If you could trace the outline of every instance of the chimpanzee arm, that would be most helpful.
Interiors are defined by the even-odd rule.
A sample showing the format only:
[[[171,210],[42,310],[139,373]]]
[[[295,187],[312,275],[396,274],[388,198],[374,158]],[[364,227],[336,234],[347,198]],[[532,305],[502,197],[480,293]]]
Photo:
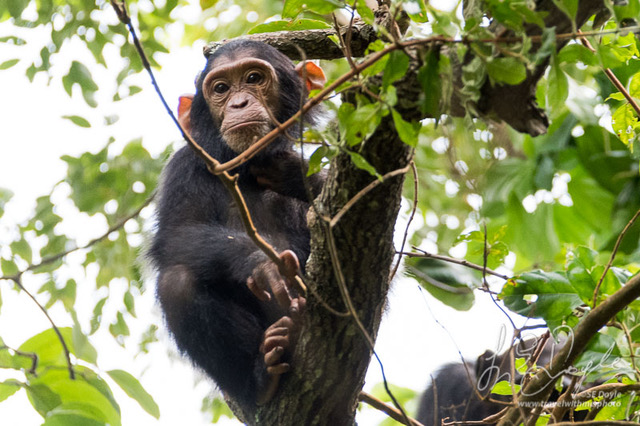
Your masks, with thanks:
[[[268,259],[255,245],[245,233],[226,226],[229,214],[229,196],[217,177],[210,174],[199,159],[189,151],[183,149],[176,153],[164,172],[158,206],[158,226],[150,253],[160,271],[174,265],[184,265],[199,283],[202,280],[223,284],[244,283],[258,264]]]
[[[310,176],[305,176],[308,169],[308,165],[306,161],[302,160],[299,153],[290,150],[270,154],[266,159],[262,158],[257,158],[251,163],[250,170],[251,174],[255,177],[259,185],[283,195],[299,199],[305,201],[310,201],[305,183],[306,180],[311,191],[311,196],[314,198],[319,194],[326,179],[326,171],[323,170]]]

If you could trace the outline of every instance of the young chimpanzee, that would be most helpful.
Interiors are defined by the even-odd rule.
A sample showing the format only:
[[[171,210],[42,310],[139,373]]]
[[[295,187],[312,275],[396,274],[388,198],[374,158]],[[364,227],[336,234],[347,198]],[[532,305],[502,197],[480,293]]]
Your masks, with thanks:
[[[282,135],[252,160],[232,171],[239,174],[238,183],[258,231],[281,255],[286,271],[280,271],[254,244],[245,233],[237,208],[219,179],[208,171],[203,161],[187,146],[177,151],[165,168],[160,186],[157,213],[157,230],[149,253],[159,273],[157,295],[170,329],[180,350],[208,374],[229,397],[246,406],[267,402],[276,390],[280,376],[289,369],[288,357],[293,349],[305,301],[291,289],[291,283],[299,268],[304,266],[310,251],[306,218],[309,202],[303,179],[306,165],[293,149],[291,140]],[[196,95],[181,97],[178,118],[194,140],[220,162],[228,161],[297,112],[309,89],[322,87],[324,76],[320,68],[310,63],[295,67],[289,59],[272,47],[258,42],[240,40],[227,43],[210,56],[197,82]],[[322,175],[314,175],[308,179],[314,196],[320,191],[324,179]],[[298,134],[294,127],[289,134]]]

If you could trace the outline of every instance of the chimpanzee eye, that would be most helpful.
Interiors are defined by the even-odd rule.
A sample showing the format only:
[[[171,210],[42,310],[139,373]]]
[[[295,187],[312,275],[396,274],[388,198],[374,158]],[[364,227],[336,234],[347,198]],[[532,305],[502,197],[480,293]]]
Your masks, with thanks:
[[[229,86],[223,83],[219,83],[215,85],[214,90],[216,93],[220,94],[225,93],[228,89],[229,91]]]
[[[263,78],[262,74],[258,72],[251,72],[247,77],[246,83],[251,84],[258,84],[262,82]]]

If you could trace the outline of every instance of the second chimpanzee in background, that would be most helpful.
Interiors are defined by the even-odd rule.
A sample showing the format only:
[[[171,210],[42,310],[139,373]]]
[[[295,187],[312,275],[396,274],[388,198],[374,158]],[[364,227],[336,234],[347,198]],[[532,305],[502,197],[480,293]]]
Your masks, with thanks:
[[[157,213],[157,228],[149,254],[159,273],[157,294],[169,328],[180,350],[209,375],[227,395],[247,407],[270,400],[276,390],[280,376],[289,369],[288,358],[295,342],[305,301],[291,289],[291,281],[309,255],[309,233],[306,222],[309,201],[303,179],[307,167],[284,134],[253,159],[233,171],[239,175],[238,183],[258,231],[278,251],[286,266],[283,274],[254,244],[245,233],[237,208],[219,179],[208,171],[204,162],[187,146],[176,152],[165,169],[160,186]],[[180,98],[179,120],[196,142],[218,161],[225,162],[242,152],[271,130],[297,112],[309,89],[322,87],[324,76],[318,67],[309,63],[295,67],[290,60],[275,49],[262,43],[241,40],[227,43],[209,57],[205,68],[198,79],[196,94]],[[308,181],[315,196],[323,185],[323,175],[314,175]],[[289,128],[290,134],[298,134],[296,128]],[[305,119],[313,121],[313,113]]]
[[[419,408],[416,419],[426,426],[441,426],[443,421],[448,422],[461,422],[480,421],[503,410],[511,400],[510,396],[491,394],[494,385],[500,381],[511,381],[511,357],[509,351],[497,354],[491,350],[487,350],[474,361],[466,361],[466,367],[460,363],[454,363],[443,366],[432,380],[420,399]],[[523,358],[528,359],[536,350],[539,342],[534,337],[520,341],[514,348],[514,358]],[[536,365],[542,367],[548,364],[564,343],[555,344],[549,339],[539,355]],[[521,385],[523,376],[517,372],[513,383]],[[556,401],[560,395],[555,388],[549,401]],[[575,419],[584,418],[584,412],[575,412]],[[562,386],[566,386],[570,383],[566,382]]]

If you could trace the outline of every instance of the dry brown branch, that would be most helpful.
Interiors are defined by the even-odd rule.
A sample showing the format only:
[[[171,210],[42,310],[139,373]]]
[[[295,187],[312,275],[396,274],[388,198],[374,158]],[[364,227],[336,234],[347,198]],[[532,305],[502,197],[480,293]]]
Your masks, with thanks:
[[[408,426],[423,426],[423,424],[412,418],[410,418],[408,423],[405,418],[400,411],[393,407],[387,404],[370,394],[365,392],[361,392],[359,396],[359,400],[369,405],[378,410],[383,412],[393,419],[399,422]]]

